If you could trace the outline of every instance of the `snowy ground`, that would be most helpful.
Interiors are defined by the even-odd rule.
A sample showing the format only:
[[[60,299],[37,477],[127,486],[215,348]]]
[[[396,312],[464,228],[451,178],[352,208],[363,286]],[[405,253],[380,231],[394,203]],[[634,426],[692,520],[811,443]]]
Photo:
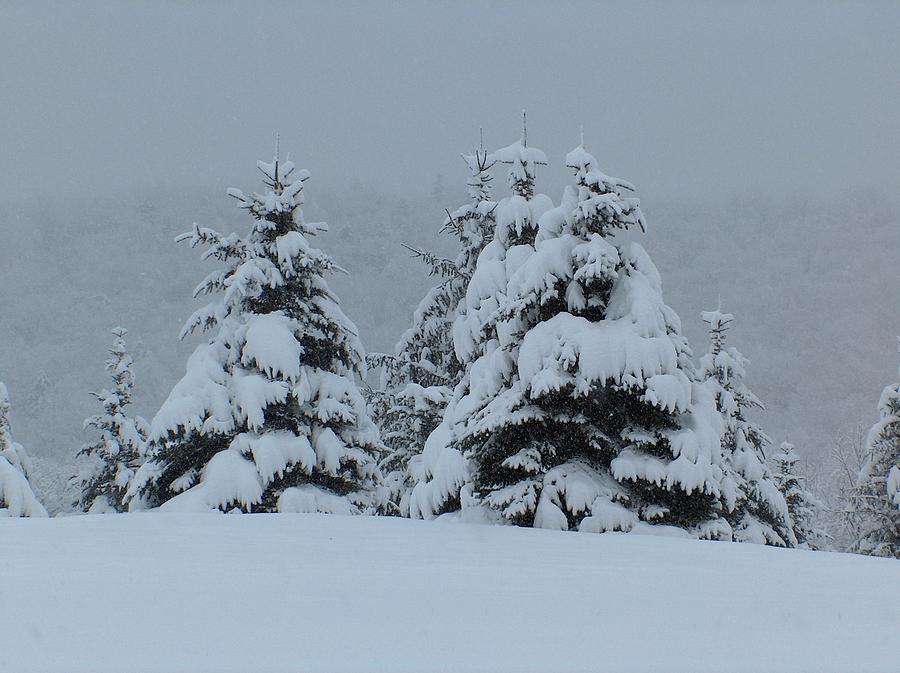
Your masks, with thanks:
[[[203,671],[253,673],[272,671],[499,672],[629,671],[702,672],[895,672],[900,669],[900,562],[846,555],[763,548],[758,546],[615,534],[594,535],[407,520],[313,515],[190,515],[151,513],[38,520],[0,519],[0,669],[3,673]]]

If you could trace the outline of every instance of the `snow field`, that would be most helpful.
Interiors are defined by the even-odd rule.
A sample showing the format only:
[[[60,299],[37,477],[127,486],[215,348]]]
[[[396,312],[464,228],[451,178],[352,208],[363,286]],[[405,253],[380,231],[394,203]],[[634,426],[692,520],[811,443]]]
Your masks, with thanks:
[[[0,607],[0,671],[20,673],[279,672],[556,672],[777,673],[781,671],[883,673],[896,671],[900,644],[900,562],[876,558],[629,534],[580,534],[497,526],[308,514],[240,515],[143,513],[43,519],[0,519]]]

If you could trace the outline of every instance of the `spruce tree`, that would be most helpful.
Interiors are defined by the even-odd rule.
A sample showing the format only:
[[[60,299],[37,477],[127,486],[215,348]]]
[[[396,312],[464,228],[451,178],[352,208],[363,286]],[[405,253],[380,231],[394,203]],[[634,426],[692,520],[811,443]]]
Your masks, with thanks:
[[[725,345],[727,330],[733,320],[733,316],[717,310],[702,312],[702,318],[709,326],[710,350],[701,360],[700,377],[715,398],[716,405],[724,420],[722,438],[723,464],[722,495],[726,512],[725,517],[731,525],[735,541],[784,546],[795,546],[786,503],[765,460],[765,448],[771,441],[757,424],[749,420],[748,412],[764,408],[761,402],[744,383],[747,361],[739,351]]]
[[[869,431],[867,439],[867,459],[860,472],[855,500],[856,507],[862,521],[861,538],[854,547],[854,551],[875,556],[900,558],[900,382],[887,386],[883,391],[879,401],[880,420]]]
[[[196,312],[184,327],[182,337],[197,328],[214,330],[214,337],[198,347],[188,361],[186,373],[153,419],[149,436],[150,456],[135,478],[128,497],[145,496],[151,505],[163,503],[165,509],[211,509],[253,511],[356,513],[368,508],[377,475],[377,461],[383,449],[355,379],[365,375],[365,355],[355,327],[340,308],[338,300],[326,283],[325,275],[340,269],[328,255],[310,245],[309,237],[326,230],[324,223],[308,223],[303,218],[304,186],[310,174],[276,158],[273,163],[257,163],[265,184],[265,193],[246,195],[235,188],[227,191],[253,220],[246,236],[226,235],[198,226],[177,239],[209,247],[203,258],[217,260],[222,268],[212,272],[195,290],[195,295],[221,293],[221,298]]]
[[[47,512],[36,497],[29,482],[29,476],[31,469],[31,462],[23,447],[13,440],[9,415],[10,405],[7,389],[0,381],[0,517],[47,517]]]
[[[414,254],[430,265],[430,274],[442,277],[442,281],[428,292],[416,309],[412,326],[402,336],[393,355],[373,354],[369,357],[370,366],[382,367],[381,388],[370,395],[370,402],[384,441],[390,452],[380,466],[385,475],[378,491],[378,508],[382,513],[409,515],[408,494],[421,475],[421,454],[427,438],[439,423],[453,388],[461,378],[462,368],[453,349],[452,325],[481,251],[493,236],[495,203],[491,198],[493,157],[482,145],[472,155],[461,155],[471,172],[466,183],[470,201],[447,215],[440,232],[454,234],[459,240],[459,252],[455,260],[443,259],[429,253],[413,250]]]
[[[470,368],[481,355],[494,348],[497,342],[496,323],[500,299],[506,288],[507,274],[532,252],[539,218],[554,205],[546,195],[535,193],[536,167],[548,164],[544,151],[527,145],[527,129],[523,119],[523,133],[518,141],[493,153],[494,161],[509,166],[509,185],[513,193],[491,207],[494,217],[494,230],[492,238],[477,257],[471,255],[466,263],[472,271],[453,326],[453,349],[461,369],[460,376],[441,422],[429,435],[422,454],[410,500],[410,517],[429,518],[460,509],[463,502],[471,497],[469,466],[454,435],[454,429],[449,420],[455,417],[457,404],[465,397],[470,386]],[[486,191],[476,181],[473,192]]]
[[[115,338],[105,367],[112,380],[113,388],[91,393],[102,405],[102,413],[86,418],[83,427],[99,432],[99,438],[81,449],[79,455],[88,459],[87,472],[80,477],[81,496],[76,505],[83,511],[98,513],[113,511],[118,512],[128,511],[125,495],[136,471],[142,462],[148,427],[144,418],[128,416],[125,408],[132,400],[134,381],[133,360],[126,348],[124,338],[128,331],[119,326],[111,331]]]
[[[567,155],[567,166],[575,173],[575,185],[566,189],[560,206],[545,213],[533,228],[523,208],[515,207],[516,218],[500,212],[495,240],[512,244],[506,254],[500,291],[494,293],[493,332],[472,362],[462,397],[447,409],[454,445],[471,459],[475,497],[498,516],[513,524],[590,531],[631,530],[640,525],[671,525],[706,538],[730,538],[731,530],[721,515],[719,422],[712,396],[696,380],[687,341],[681,336],[679,318],[662,300],[659,274],[646,252],[636,243],[614,245],[609,239],[618,231],[645,227],[643,216],[630,183],[602,174],[592,156],[580,146]]]
[[[826,536],[818,523],[818,504],[816,500],[803,484],[804,479],[800,472],[798,465],[800,459],[793,444],[783,441],[778,452],[773,457],[775,482],[785,499],[794,535],[799,548],[808,549],[823,549],[826,545]]]

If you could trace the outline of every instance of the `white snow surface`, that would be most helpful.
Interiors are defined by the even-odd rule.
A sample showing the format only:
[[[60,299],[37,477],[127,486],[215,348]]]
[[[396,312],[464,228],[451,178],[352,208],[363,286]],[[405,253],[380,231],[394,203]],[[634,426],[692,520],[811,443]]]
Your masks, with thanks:
[[[142,513],[39,519],[0,519],[0,598],[0,671],[55,673],[255,672],[509,672],[826,673],[886,673],[896,670],[900,628],[900,564],[896,560],[634,534],[582,534],[498,526],[309,514],[242,515]]]

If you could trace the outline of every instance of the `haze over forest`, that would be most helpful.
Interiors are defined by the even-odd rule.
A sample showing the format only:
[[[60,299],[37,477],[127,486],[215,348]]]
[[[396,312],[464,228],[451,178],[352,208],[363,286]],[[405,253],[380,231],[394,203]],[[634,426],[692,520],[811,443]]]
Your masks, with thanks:
[[[0,10],[0,175],[4,191],[0,195],[0,377],[10,388],[16,439],[44,460],[68,465],[83,440],[81,420],[96,410],[88,391],[107,384],[103,364],[114,325],[128,327],[138,376],[135,412],[151,417],[180,375],[196,340],[176,341],[180,327],[196,306],[189,293],[206,272],[197,252],[171,241],[195,221],[225,231],[245,231],[247,219],[224,194],[225,188],[259,189],[255,160],[271,158],[277,132],[282,150],[311,172],[307,217],[332,226],[320,243],[351,275],[330,280],[370,351],[390,350],[431,281],[400,243],[451,253],[451,242],[436,235],[444,213],[464,200],[465,167],[457,156],[477,143],[479,126],[491,148],[513,143],[520,133],[520,109],[527,108],[529,143],[546,150],[551,165],[539,172],[537,187],[556,201],[569,178],[562,161],[584,125],[585,142],[605,171],[635,183],[650,226],[643,242],[661,270],[666,300],[680,315],[696,356],[708,347],[699,312],[718,303],[737,317],[730,341],[752,360],[747,381],[769,408],[760,419],[775,441],[790,439],[811,462],[823,459],[836,435],[853,423],[871,424],[879,392],[896,372],[895,334],[900,334],[900,297],[894,289],[900,256],[900,43],[894,38],[900,7],[889,4],[721,6],[704,4],[692,12],[663,3],[603,7],[588,3],[463,5],[232,5],[200,3],[181,8],[93,3],[75,9],[63,4],[4,3]],[[506,194],[504,170],[495,171],[496,195]]]

